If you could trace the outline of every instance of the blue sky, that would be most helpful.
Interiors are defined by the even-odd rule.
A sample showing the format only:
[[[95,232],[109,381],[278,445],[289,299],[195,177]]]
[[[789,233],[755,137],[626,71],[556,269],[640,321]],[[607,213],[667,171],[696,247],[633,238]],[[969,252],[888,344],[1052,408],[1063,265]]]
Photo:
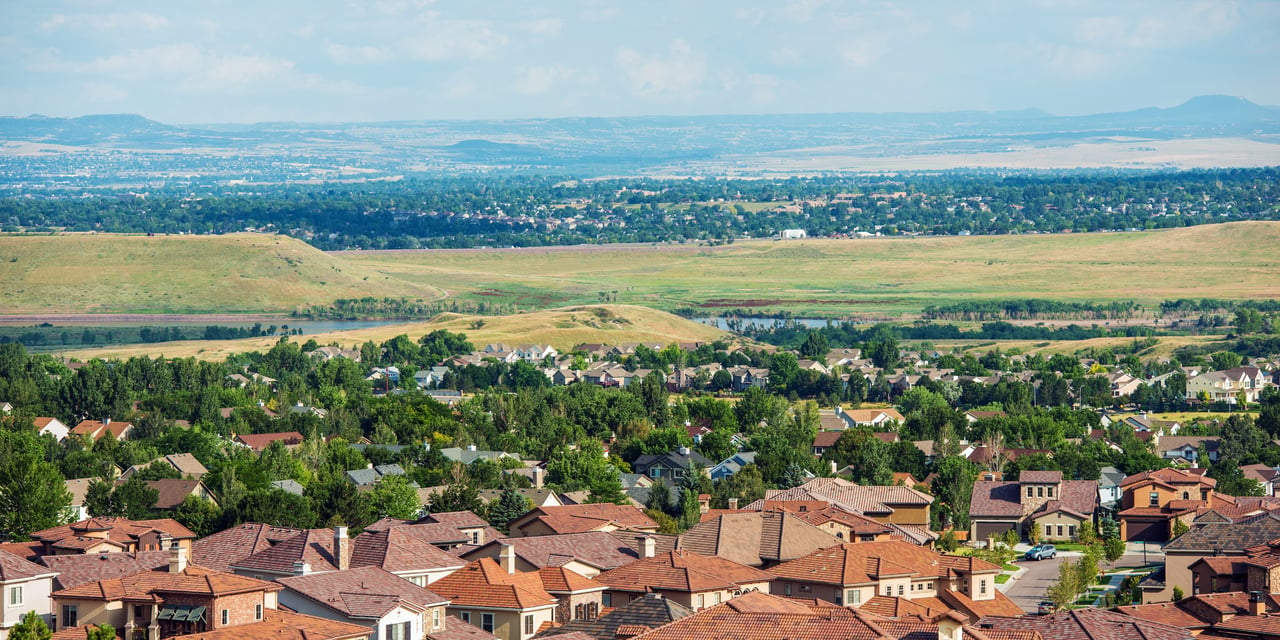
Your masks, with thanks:
[[[1243,96],[1261,104],[1280,104],[1280,2],[1273,0],[1020,0],[1016,1],[632,0],[373,0],[342,2],[299,0],[106,1],[102,0],[6,0],[0,4],[0,114],[70,116],[94,113],[138,113],[164,122],[347,121],[796,112],[990,110],[1036,107],[1064,115],[1177,104],[1195,95],[1217,93]]]

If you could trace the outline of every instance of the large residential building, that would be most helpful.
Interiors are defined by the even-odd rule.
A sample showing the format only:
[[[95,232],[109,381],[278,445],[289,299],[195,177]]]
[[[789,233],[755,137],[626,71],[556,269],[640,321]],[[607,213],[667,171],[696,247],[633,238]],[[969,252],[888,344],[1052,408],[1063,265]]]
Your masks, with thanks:
[[[34,612],[43,618],[51,627],[53,622],[50,595],[53,590],[54,579],[56,572],[45,566],[39,565],[4,551],[0,551],[0,630],[0,640],[8,637],[9,629],[18,624],[23,616],[29,612]]]
[[[1264,388],[1270,384],[1267,374],[1256,367],[1238,367],[1226,370],[1208,372],[1189,378],[1186,384],[1186,398],[1191,402],[1206,396],[1209,402],[1216,403],[1236,404],[1242,394],[1246,402],[1255,403]]]
[[[135,521],[120,517],[102,516],[31,533],[31,537],[44,545],[41,555],[70,554],[92,554],[122,552],[167,550],[174,544],[189,550],[195,534],[175,520],[167,518]]]
[[[1219,496],[1214,490],[1217,481],[1204,475],[1204,469],[1183,470],[1166,468],[1128,476],[1120,485],[1122,495],[1118,517],[1121,524],[1121,537],[1127,541],[1165,542],[1172,537],[1175,520],[1188,525],[1200,510],[1232,505],[1235,501],[1229,496]]]
[[[340,571],[316,573],[276,579],[286,588],[278,594],[279,603],[296,612],[369,627],[371,640],[407,640],[421,638],[426,634],[443,630],[448,600],[426,589],[407,582],[403,579],[378,567],[368,566]]]
[[[843,606],[858,607],[877,596],[905,598],[937,610],[955,610],[972,619],[988,615],[1021,615],[1021,609],[996,589],[995,578],[1002,572],[999,566],[968,556],[952,556],[900,541],[848,543],[815,552],[805,557],[778,565],[768,570],[777,577],[772,586],[773,594],[798,598],[815,598]]]
[[[515,569],[514,555],[508,555],[504,560],[505,566],[487,557],[469,564],[432,585],[431,590],[450,601],[449,613],[468,623],[505,640],[526,640],[554,621],[560,600],[546,590],[539,572],[520,572]]]
[[[1193,521],[1188,531],[1164,546],[1165,568],[1142,582],[1143,602],[1160,602],[1170,600],[1175,586],[1186,594],[1236,589],[1241,585],[1254,584],[1256,589],[1257,581],[1250,581],[1251,566],[1269,561],[1273,551],[1271,543],[1280,539],[1280,515],[1269,511],[1232,519],[1212,510]],[[1270,593],[1280,591],[1280,582],[1262,587]]]
[[[1060,471],[1037,471],[1025,470],[1020,472],[1018,481],[976,481],[974,485],[969,513],[971,522],[970,533],[971,539],[980,540],[1002,535],[1006,531],[1012,530],[1025,537],[1033,526],[1042,541],[1075,541],[1083,523],[1094,521],[1099,504],[1098,483],[1094,481],[1076,480],[1064,480]]]

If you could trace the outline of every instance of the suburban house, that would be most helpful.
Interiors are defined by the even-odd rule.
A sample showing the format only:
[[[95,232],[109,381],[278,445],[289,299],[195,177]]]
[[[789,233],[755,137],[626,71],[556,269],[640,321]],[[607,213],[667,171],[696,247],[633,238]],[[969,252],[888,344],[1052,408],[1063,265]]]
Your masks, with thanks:
[[[1280,468],[1273,467],[1260,463],[1258,464],[1242,466],[1241,469],[1245,478],[1254,480],[1261,485],[1266,496],[1276,496],[1276,485],[1280,483]]]
[[[995,633],[1034,632],[1036,637],[1050,639],[1126,640],[1131,639],[1154,640],[1190,640],[1194,637],[1192,633],[1182,628],[1101,609],[1081,608],[1040,616],[1022,616],[1015,614],[985,617],[977,621],[978,633],[991,633],[990,638],[1011,637]]]
[[[655,593],[691,609],[698,610],[724,602],[751,591],[767,591],[774,576],[767,572],[715,556],[704,556],[687,551],[675,550],[666,553],[650,555],[646,549],[642,558],[633,563],[597,575],[595,580],[608,586],[603,601],[604,607],[619,607],[648,593]]]
[[[1166,436],[1156,435],[1152,440],[1156,454],[1167,460],[1174,460],[1195,463],[1205,466],[1218,460],[1220,438],[1216,436]],[[1199,459],[1199,453],[1200,446],[1204,448],[1208,457],[1208,462]]]
[[[1122,497],[1118,517],[1121,524],[1121,537],[1127,541],[1166,542],[1172,537],[1175,519],[1189,524],[1199,510],[1232,504],[1232,497],[1217,495],[1214,490],[1217,481],[1204,475],[1204,468],[1184,470],[1166,468],[1128,476],[1121,484]]]
[[[138,630],[151,640],[197,634],[206,638],[283,637],[275,634],[265,635],[278,628],[290,628],[308,638],[333,640],[367,638],[369,629],[277,610],[277,594],[283,587],[278,584],[211,570],[186,563],[187,548],[171,548],[169,564],[162,569],[82,584],[54,592],[52,596],[58,629],[66,630],[85,625],[109,624],[122,631],[126,638],[133,638]]]
[[[1211,403],[1237,404],[1238,400],[1237,396],[1242,394],[1246,403],[1256,403],[1263,388],[1271,383],[1266,373],[1256,367],[1238,367],[1222,371],[1208,372],[1189,378],[1186,384],[1186,397],[1188,401],[1197,401],[1203,393]]]
[[[342,571],[315,573],[276,579],[285,589],[278,594],[279,603],[295,612],[369,627],[371,640],[403,640],[422,638],[424,634],[443,630],[448,600],[422,587],[412,584],[378,567],[366,566]]]
[[[196,535],[172,518],[134,521],[125,518],[102,516],[31,533],[31,537],[43,545],[42,555],[67,554],[90,554],[123,552],[165,550],[176,544],[185,549],[189,549]]]
[[[1127,476],[1124,472],[1112,466],[1106,466],[1101,468],[1098,484],[1100,505],[1107,507],[1117,504],[1121,499],[1122,494],[1120,485]]]
[[[783,563],[768,570],[776,576],[771,593],[787,597],[816,598],[842,606],[859,607],[877,596],[906,598],[940,610],[956,610],[972,620],[988,615],[1022,615],[1022,609],[996,589],[995,578],[1003,571],[999,566],[971,556],[952,556],[900,541],[847,543],[821,550],[799,559]]]
[[[57,572],[49,568],[4,551],[0,551],[0,597],[3,601],[0,605],[0,639],[7,638],[10,629],[21,621],[22,616],[29,612],[34,612],[45,620],[46,624],[52,627],[53,623],[50,597]]]
[[[595,531],[611,531],[621,529],[654,533],[659,525],[638,508],[628,505],[605,504],[581,504],[556,507],[537,507],[508,523],[509,537],[520,537]]]
[[[821,458],[827,450],[835,446],[839,439],[843,435],[844,431],[819,431],[816,435],[812,447],[812,453],[814,457]]]
[[[40,557],[38,562],[57,574],[54,580],[54,590],[67,589],[88,583],[115,578],[119,578],[144,572],[166,570],[171,556],[171,550],[91,555],[57,555]]]
[[[717,481],[733,475],[745,467],[749,465],[755,464],[755,452],[747,451],[749,452],[739,452],[734,454],[717,464],[709,470],[709,475],[713,481]]]
[[[667,599],[656,593],[649,593],[641,597],[613,609],[599,618],[581,618],[566,623],[547,632],[552,638],[568,638],[570,634],[581,634],[593,640],[606,639],[625,638],[657,628],[693,614],[691,609]]]
[[[365,532],[353,540],[347,536],[347,528],[339,526],[332,529],[306,530],[273,546],[231,563],[234,573],[265,579],[276,579],[283,576],[304,575],[312,572],[341,571],[352,567],[377,566],[419,586],[425,586],[464,566],[464,562],[407,531],[411,527],[392,527],[379,532]]]
[[[1164,569],[1141,583],[1143,602],[1162,602],[1172,599],[1172,589],[1177,586],[1184,594],[1197,594],[1197,587],[1210,587],[1223,584],[1248,583],[1249,568],[1245,562],[1267,563],[1271,561],[1272,542],[1280,539],[1280,514],[1265,512],[1236,519],[1224,517],[1216,512],[1209,512],[1194,521],[1186,532],[1164,546],[1165,564]],[[1275,583],[1266,590],[1270,593],[1280,591],[1280,583]],[[1261,553],[1260,557],[1250,558],[1251,554]]]
[[[32,420],[40,435],[49,434],[53,435],[59,441],[63,440],[70,432],[70,428],[56,418],[52,417],[37,417]]]
[[[1248,638],[1252,640],[1274,640],[1280,637],[1280,602],[1275,594],[1264,591],[1247,592],[1240,590],[1232,592],[1196,594],[1174,603],[1156,603],[1117,607],[1113,611],[1149,622],[1179,627],[1193,637],[1218,638]]]
[[[130,466],[120,476],[120,480],[127,480],[143,470],[157,464],[167,466],[178,472],[181,478],[200,480],[208,471],[200,461],[193,455],[189,453],[179,453],[166,455],[146,463]]]
[[[526,640],[553,621],[560,601],[545,589],[540,575],[536,572],[520,572],[516,570],[513,556],[508,556],[502,564],[492,559],[484,558],[469,564],[432,585],[432,591],[449,600],[448,613],[504,640]]]
[[[929,513],[934,497],[909,487],[860,485],[840,478],[815,478],[802,485],[786,490],[768,490],[764,499],[749,504],[743,509],[752,510],[762,510],[765,504],[787,501],[824,502],[849,512],[865,516],[882,523],[891,525],[914,540],[929,541],[936,539],[937,535],[929,531],[930,517]]]
[[[469,562],[484,558],[498,559],[504,545],[509,545],[514,555],[517,571],[536,571],[546,567],[564,567],[591,579],[605,571],[629,564],[638,559],[639,555],[632,547],[610,533],[599,531],[590,532],[523,537],[499,538],[462,554],[460,558]]]
[[[398,464],[392,464],[376,465],[370,464],[364,469],[347,470],[345,473],[347,480],[359,487],[370,487],[375,484],[384,477],[393,476],[403,476],[405,473],[403,468]]]
[[[833,536],[841,543],[848,542],[888,540],[895,535],[916,544],[927,544],[933,538],[923,538],[913,535],[914,532],[900,529],[895,525],[882,523],[869,517],[848,511],[824,501],[764,501],[763,511],[776,511],[789,513]]]
[[[102,421],[92,420],[84,420],[71,429],[70,434],[77,436],[84,436],[94,440],[109,432],[117,440],[126,439],[132,430],[133,426],[130,422],[113,421],[108,417]]]
[[[501,535],[498,531],[490,526],[488,522],[469,511],[455,511],[431,513],[417,520],[413,524],[444,524],[456,529],[465,536],[469,538],[469,544],[480,545]]]
[[[837,405],[835,412],[849,427],[864,426],[876,428],[887,427],[891,423],[901,424],[906,420],[895,408],[877,409],[865,409],[845,410]]]
[[[1010,530],[1017,532],[1019,536],[1028,535],[1031,527],[1035,528],[1040,540],[1048,542],[1077,540],[1082,523],[1094,521],[1099,505],[1098,482],[1090,480],[1063,480],[1061,471],[1039,471],[1025,470],[1020,472],[1018,481],[975,481],[969,513],[971,522],[969,539],[980,540],[999,536]]]
[[[233,436],[233,441],[237,443],[248,447],[255,452],[260,453],[268,447],[272,442],[281,441],[286,448],[293,449],[301,445],[304,439],[301,433],[294,431],[287,432],[254,434],[241,434]]]
[[[154,506],[156,510],[167,511],[176,510],[188,497],[192,497],[218,504],[216,497],[197,479],[162,479],[145,482],[148,487],[157,491],[157,500]]]
[[[237,561],[270,548],[303,532],[303,530],[257,523],[243,523],[199,539],[192,543],[191,559],[194,564],[221,571],[231,571],[231,565]]]
[[[467,465],[481,459],[496,462],[504,458],[521,462],[521,457],[517,454],[498,451],[477,450],[476,445],[469,445],[465,448],[453,447],[439,449],[441,454],[449,460]]]
[[[634,472],[645,475],[655,480],[665,479],[674,484],[678,484],[691,467],[701,469],[704,474],[716,463],[687,447],[682,447],[677,450],[662,454],[648,454],[640,456],[631,464]]]
[[[676,548],[706,556],[718,556],[749,567],[766,567],[804,556],[816,550],[840,544],[841,540],[796,516],[783,512],[757,511],[751,512],[725,513],[706,519],[678,536]]]

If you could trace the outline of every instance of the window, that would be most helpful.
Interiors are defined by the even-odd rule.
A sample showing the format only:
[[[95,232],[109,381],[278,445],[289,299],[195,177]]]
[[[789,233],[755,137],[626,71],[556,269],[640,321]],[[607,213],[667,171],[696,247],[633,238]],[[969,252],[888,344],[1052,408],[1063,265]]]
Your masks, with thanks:
[[[1037,497],[1044,497],[1044,488],[1042,487],[1037,487]]]
[[[494,630],[494,615],[491,613],[481,613],[481,627],[484,631],[492,633]]]
[[[409,578],[409,581],[417,586],[421,587],[425,587],[426,580],[425,576],[414,576]]]
[[[385,640],[409,640],[411,634],[410,621],[401,623],[387,624],[385,627]]]
[[[904,585],[900,584],[898,586],[898,596],[903,596],[904,594]]]
[[[221,609],[221,625],[225,626],[229,624],[229,609]]]
[[[1189,497],[1189,492],[1185,491],[1182,494],[1182,499],[1185,500],[1191,499]]]
[[[653,478],[660,478],[662,474],[661,468],[655,467],[649,469],[649,475]]]
[[[788,596],[792,595],[792,583],[785,583],[783,588],[784,590],[784,595]]]
[[[979,586],[980,586],[979,593],[981,595],[985,595],[987,592],[987,579],[981,579]]]
[[[715,603],[716,604],[720,604],[722,601],[722,593],[720,592],[716,592],[714,597]]]
[[[1150,506],[1154,507],[1159,506],[1159,492],[1150,492],[1149,497],[1149,502]]]
[[[263,620],[263,605],[260,603],[255,605],[255,620]]]
[[[697,599],[697,608],[700,609],[704,608],[705,604],[705,598],[704,594],[698,594]]]
[[[861,603],[861,591],[858,589],[849,589],[846,593],[846,604],[852,605]]]
[[[64,629],[78,626],[78,614],[76,605],[62,605],[62,626]]]
[[[1052,526],[1050,525],[1045,525],[1045,537],[1052,536]]]
[[[1033,497],[1033,488],[1029,486],[1028,488],[1027,486],[1026,493],[1027,497]]]
[[[23,586],[14,586],[9,589],[8,605],[13,606],[23,605]]]
[[[432,630],[438,630],[441,625],[441,608],[436,608],[432,610]]]
[[[532,635],[534,631],[534,617],[531,615],[524,615],[524,633],[527,635]]]
[[[1059,524],[1056,528],[1057,530],[1057,534],[1060,538],[1063,534],[1063,525]]]
[[[1050,486],[1048,487],[1047,488],[1047,496],[1049,497],[1053,497],[1054,495],[1054,487]]]
[[[612,607],[612,594],[605,592],[607,593],[602,594],[602,605],[605,607]]]
[[[1068,525],[1068,536],[1073,539],[1076,537],[1076,525]]]
[[[464,622],[470,624],[471,622],[471,616],[470,612],[460,612],[460,619]]]
[[[884,595],[887,596],[891,596],[892,594],[892,588],[889,584],[884,587]]]

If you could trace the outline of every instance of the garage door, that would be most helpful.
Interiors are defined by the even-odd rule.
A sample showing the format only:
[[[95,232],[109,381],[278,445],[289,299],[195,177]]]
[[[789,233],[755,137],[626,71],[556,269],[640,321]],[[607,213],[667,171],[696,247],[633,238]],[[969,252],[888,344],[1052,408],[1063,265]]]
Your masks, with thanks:
[[[977,541],[985,541],[990,537],[1001,537],[1005,532],[1014,528],[1015,524],[1008,522],[977,522],[975,526],[976,537]]]
[[[1164,519],[1151,520],[1129,519],[1126,524],[1127,541],[1165,542],[1168,537],[1168,524]]]

